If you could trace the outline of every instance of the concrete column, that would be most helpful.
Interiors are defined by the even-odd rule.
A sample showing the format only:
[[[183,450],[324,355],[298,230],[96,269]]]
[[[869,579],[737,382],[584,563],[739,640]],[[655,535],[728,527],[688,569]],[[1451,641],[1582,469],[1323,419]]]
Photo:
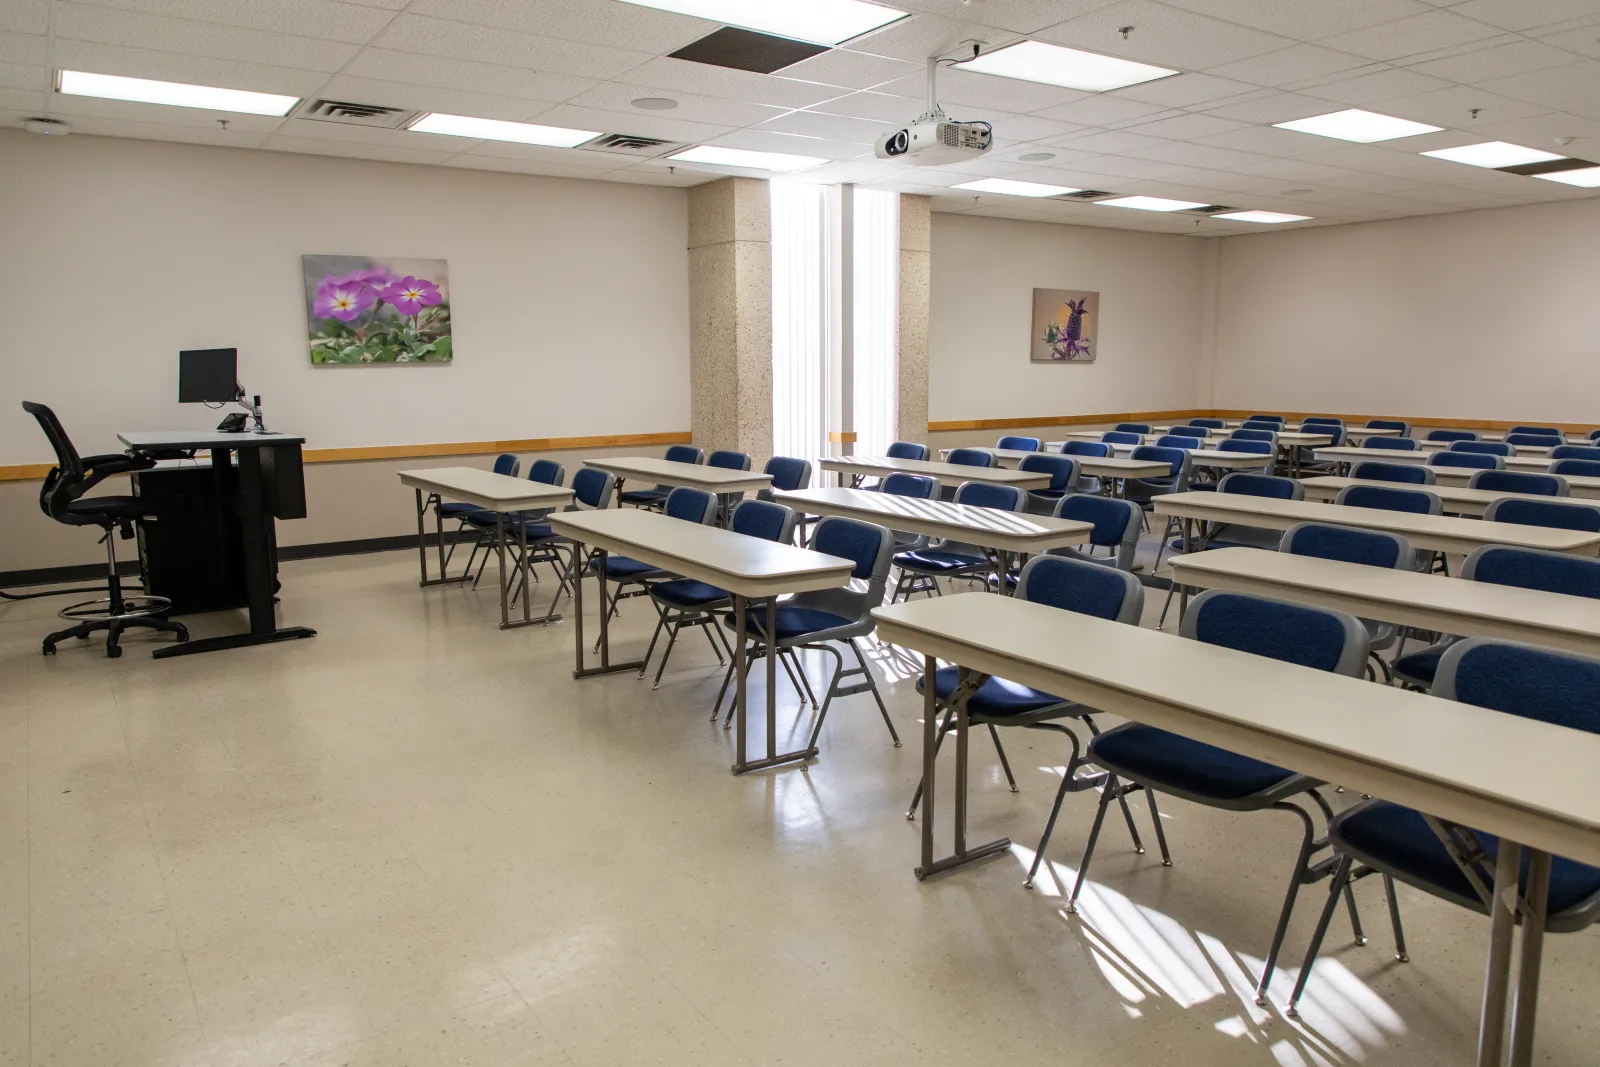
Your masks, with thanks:
[[[772,331],[770,197],[766,180],[730,178],[689,188],[689,251],[691,331],[691,426],[694,443],[705,450],[730,449],[750,454],[756,471],[770,458],[772,443]]]
[[[899,415],[897,439],[918,442],[928,441],[928,398],[929,326],[931,314],[931,198],[903,193],[900,198],[899,351],[898,360]]]

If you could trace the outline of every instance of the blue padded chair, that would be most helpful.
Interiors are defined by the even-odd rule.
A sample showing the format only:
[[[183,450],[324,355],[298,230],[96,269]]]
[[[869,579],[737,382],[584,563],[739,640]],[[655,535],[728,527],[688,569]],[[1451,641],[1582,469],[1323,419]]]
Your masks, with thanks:
[[[1040,438],[1027,436],[1003,436],[997,441],[996,448],[1036,452],[1042,449],[1043,443]]]
[[[927,548],[895,553],[893,563],[901,573],[889,601],[893,603],[903,595],[906,599],[919,590],[927,595],[943,595],[936,579],[962,577],[987,577],[994,569],[984,548],[950,539],[944,539]],[[1015,486],[978,482],[964,482],[956,489],[954,503],[1014,512],[1023,510],[1025,493]],[[813,550],[823,551],[813,544]]]
[[[1077,460],[1059,454],[1041,453],[1023,457],[1019,464],[1019,471],[1050,474],[1050,484],[1045,488],[1027,490],[1027,496],[1030,503],[1047,512],[1065,495],[1076,490],[1079,477],[1079,465]]]
[[[1497,470],[1504,468],[1504,460],[1501,456],[1476,453],[1449,451],[1439,451],[1428,457],[1427,464],[1432,467],[1447,467]]]
[[[763,470],[772,477],[771,489],[761,489],[757,495],[758,499],[770,500],[774,491],[796,491],[810,487],[813,469],[810,461],[791,457],[775,456],[769,459]]]
[[[1350,477],[1357,479],[1376,481],[1401,482],[1411,484],[1435,484],[1434,472],[1422,466],[1375,462],[1361,462],[1353,465]]]
[[[886,451],[886,455],[891,458],[927,461],[930,455],[928,446],[920,443],[897,441],[890,444]]]
[[[1563,476],[1575,476],[1600,477],[1600,461],[1580,459],[1559,459],[1552,462],[1548,468],[1548,473]]]
[[[1425,490],[1405,490],[1376,485],[1351,485],[1340,490],[1333,502],[1338,505],[1430,515],[1442,515],[1442,504],[1438,496]]]
[[[1062,442],[1060,452],[1065,455],[1095,458],[1103,458],[1111,456],[1113,451],[1108,443],[1070,439]],[[1101,492],[1103,487],[1100,478],[1083,474],[1080,469],[1077,486],[1080,491],[1094,493]]]
[[[1459,452],[1494,455],[1504,457],[1515,456],[1515,446],[1502,442],[1474,441],[1454,441],[1449,446],[1449,450],[1453,452]]]
[[[617,615],[621,599],[648,594],[650,584],[670,576],[669,572],[647,563],[623,555],[609,554],[605,556],[605,579],[616,586],[609,600],[602,603],[602,610],[608,610],[613,617]],[[663,512],[667,517],[704,525],[714,524],[718,511],[717,498],[709,492],[687,487],[676,487],[671,490],[663,505]],[[590,572],[598,572],[598,558],[590,562]],[[626,592],[630,586],[638,587]],[[597,639],[596,652],[600,648]]]
[[[1243,422],[1239,429],[1263,431],[1275,433],[1283,432],[1285,428],[1283,421],[1269,421],[1257,419],[1253,419]]]
[[[1468,483],[1469,488],[1503,492],[1565,497],[1570,495],[1570,488],[1565,478],[1559,475],[1522,471],[1496,470],[1484,470],[1472,475]]]
[[[830,653],[835,659],[835,667],[806,748],[815,749],[833,699],[870,691],[896,748],[901,743],[857,641],[873,632],[876,622],[871,610],[882,604],[893,553],[892,535],[886,528],[852,519],[830,515],[817,523],[811,546],[812,550],[852,561],[851,579],[865,583],[865,590],[847,586],[801,593],[780,602],[776,609],[776,628],[771,641],[777,650],[810,650]],[[747,637],[752,647],[746,662],[746,672],[768,652],[765,605],[751,605],[746,612]],[[837,644],[847,646],[854,655],[858,666],[847,669]],[[730,662],[722,684],[724,693],[732,681],[734,662]],[[737,698],[730,700],[725,728],[730,725]],[[733,630],[737,620],[729,613],[724,624]],[[844,679],[857,677],[861,680],[847,684]],[[722,695],[719,691],[716,707],[720,707]]]
[[[1600,502],[1588,503],[1535,500],[1518,497],[1504,497],[1489,502],[1483,514],[1483,520],[1579,531],[1600,532]]]
[[[994,456],[990,452],[979,449],[969,448],[957,448],[951,450],[947,457],[946,461],[953,464],[980,467],[991,467],[996,465]]]
[[[1138,446],[1131,452],[1130,459],[1164,462],[1169,465],[1169,474],[1152,478],[1129,478],[1124,481],[1124,497],[1147,505],[1157,496],[1186,491],[1192,476],[1192,454],[1184,449],[1155,446]]]
[[[1160,437],[1154,442],[1156,447],[1185,449],[1189,450],[1202,449],[1206,447],[1206,438],[1175,434],[1168,434]]]
[[[1102,433],[1101,442],[1109,444],[1125,444],[1138,445],[1143,442],[1143,433],[1130,431],[1113,430]]]
[[[939,486],[935,479],[926,476],[897,472],[886,477],[879,486],[878,491],[890,495],[926,500],[937,499]],[[926,548],[932,542],[930,537],[899,531],[893,531],[896,552]]]
[[[1365,424],[1367,429],[1391,429],[1398,430],[1401,437],[1409,437],[1411,433],[1411,426],[1408,422],[1401,420],[1371,419]]]
[[[1388,437],[1377,436],[1368,438],[1361,446],[1368,449],[1410,451],[1416,451],[1421,447],[1416,440],[1408,437]]]
[[[475,587],[480,581],[495,542],[496,513],[487,509],[475,509],[461,516],[464,526],[472,526],[478,535],[466,566],[466,573],[472,573],[474,558],[481,547],[486,550],[473,583]],[[520,552],[520,526],[527,525],[530,539],[547,536],[551,530],[541,522],[554,509],[530,509],[515,513],[505,513],[504,522],[508,549],[515,555]],[[529,466],[528,481],[558,486],[565,483],[564,465],[548,459],[539,459]],[[554,566],[557,560],[541,554],[534,562],[550,562]]]
[[[1265,442],[1275,446],[1277,437],[1277,430],[1253,428],[1247,426],[1233,431],[1229,436],[1230,440]]]
[[[1441,429],[1435,429],[1428,433],[1425,440],[1430,441],[1450,442],[1459,441],[1476,441],[1480,439],[1480,435],[1476,431]]]
[[[1516,447],[1543,448],[1551,449],[1559,447],[1565,443],[1564,438],[1560,437],[1520,433],[1509,433],[1505,435],[1504,442]]]
[[[1275,458],[1276,447],[1272,442],[1254,440],[1229,438],[1218,442],[1213,446],[1217,451],[1267,455]],[[1262,468],[1262,473],[1271,474],[1275,468],[1275,459]]]
[[[477,505],[459,501],[443,501],[438,494],[430,494],[429,500],[435,513],[438,536],[443,539],[442,521],[448,519],[455,519],[458,523],[457,528],[452,532],[451,543],[441,571],[448,567],[456,543],[465,529],[467,516],[482,509]],[[504,453],[497,456],[492,467],[492,472],[503,476],[516,477],[520,471],[520,458],[513,454]],[[470,574],[472,563],[470,557],[465,573]],[[478,544],[474,540],[474,552]],[[441,579],[446,575],[441,572]]]
[[[1341,419],[1313,417],[1303,420],[1299,428],[1299,432],[1330,436],[1330,440],[1327,445],[1297,447],[1295,457],[1298,469],[1303,475],[1331,471],[1337,466],[1337,462],[1317,460],[1315,450],[1321,447],[1342,447],[1348,444],[1346,427]]]
[[[1114,430],[1122,432],[1146,435],[1153,433],[1153,426],[1147,423],[1131,422],[1125,422],[1115,425]]]
[[[1277,548],[1282,536],[1278,531],[1229,523],[1201,523],[1199,540],[1188,547],[1191,553],[1228,547]],[[1216,483],[1215,490],[1220,493],[1290,500],[1304,500],[1304,486],[1298,479],[1246,472],[1232,472]],[[1184,551],[1183,539],[1169,540],[1177,522],[1169,519],[1152,572],[1159,568],[1164,550],[1169,548],[1176,554]],[[1157,629],[1163,628],[1178,585],[1170,582]],[[1224,530],[1230,531],[1229,539],[1218,539]]]
[[[1302,430],[1311,425],[1321,425],[1344,426],[1345,422],[1342,418],[1334,417],[1325,417],[1316,416],[1304,418],[1301,423]]]
[[[969,725],[987,727],[1012,792],[1018,791],[996,727],[1018,727],[1051,731],[1064,735],[1071,747],[1066,769],[1025,885],[1031,886],[1066,794],[1099,787],[1106,775],[1089,767],[1082,755],[1082,740],[1061,719],[1079,719],[1093,737],[1099,733],[1093,709],[1007,679],[982,675],[959,666],[940,667],[935,674],[936,713],[941,717],[936,735],[935,754],[957,722],[952,701],[963,683],[978,684],[965,701]],[[1058,556],[1043,555],[1032,558],[1018,577],[1017,599],[1124,624],[1137,626],[1143,610],[1143,585],[1132,574]],[[914,819],[922,795],[923,783],[920,779],[906,816]],[[1122,809],[1135,841],[1139,838],[1124,800]],[[917,691],[925,692],[926,677],[918,677]]]
[[[1600,460],[1600,447],[1564,444],[1552,447],[1548,457],[1552,460],[1571,458],[1594,460]]]
[[[680,578],[653,583],[648,590],[659,615],[658,622],[640,667],[639,677],[643,679],[661,633],[666,630],[668,639],[651,689],[659,689],[661,678],[682,627],[699,627],[705,634],[721,666],[725,663],[724,651],[731,656],[732,651],[717,624],[721,612],[729,606],[731,596],[727,591],[694,579]],[[783,544],[791,543],[798,516],[792,508],[770,501],[746,500],[735,505],[728,526],[733,532]],[[791,654],[784,654],[780,659],[797,689],[802,688],[790,664]]]
[[[1509,430],[1507,434],[1526,434],[1547,437],[1554,437],[1564,439],[1565,435],[1564,431],[1553,427],[1530,426],[1522,425],[1513,427]]]
[[[1245,422],[1257,421],[1274,423],[1280,427],[1286,424],[1286,416],[1273,414],[1253,414],[1246,419]]]
[[[1166,436],[1180,436],[1196,438],[1203,441],[1209,437],[1209,428],[1200,426],[1189,425],[1185,426],[1173,426],[1168,429]]]
[[[1590,430],[1586,437],[1586,439],[1592,442],[1595,441],[1600,440],[1600,429]]]
[[[1312,813],[1290,799],[1307,795],[1327,820],[1334,814],[1317,789],[1324,784],[1317,779],[1151,726],[1129,723],[1097,736],[1089,745],[1087,759],[1109,772],[1066,911],[1074,914],[1109,803],[1141,789],[1146,793],[1164,866],[1172,865],[1155,798],[1156,792],[1167,793],[1213,809],[1242,812],[1272,810],[1291,812],[1301,821],[1302,836],[1287,892],[1257,988],[1256,1002],[1263,1005],[1300,886],[1319,880],[1326,869],[1313,859],[1327,844],[1317,838]],[[1349,613],[1218,590],[1207,590],[1193,601],[1181,624],[1181,635],[1204,643],[1352,677],[1360,676],[1367,656],[1366,629]]]
[[[555,534],[547,523],[539,523],[528,526],[528,540],[530,563],[548,562],[560,569],[561,583],[554,600],[559,601],[560,594],[571,592],[570,583],[574,575],[586,572],[587,563],[581,568],[577,559],[577,545],[567,537]],[[601,510],[611,507],[615,490],[615,475],[592,468],[584,467],[575,472],[571,485],[574,492],[573,501],[562,510],[566,511]],[[560,552],[564,547],[568,552],[568,559],[563,563],[560,558]]]
[[[1392,533],[1308,522],[1297,525],[1285,533],[1279,547],[1286,553],[1403,571],[1416,569],[1419,557],[1406,538]],[[1394,646],[1400,634],[1400,627],[1394,623],[1362,619],[1367,631],[1370,656],[1388,683],[1392,678],[1391,669],[1378,653]]]
[[[1203,427],[1209,429],[1224,429],[1226,425],[1225,421],[1219,418],[1203,417],[1198,417],[1189,419],[1189,426]]]
[[[619,498],[622,503],[653,510],[662,508],[673,487],[661,483],[652,488],[621,492]],[[697,447],[682,444],[669,446],[664,456],[667,461],[699,464],[704,461],[704,452]]]
[[[706,466],[739,471],[749,471],[751,467],[751,457],[747,454],[741,452],[725,450],[712,451],[706,461]]]
[[[1132,573],[1143,518],[1143,511],[1134,502],[1088,493],[1074,493],[1063,497],[1056,505],[1052,513],[1055,517],[1092,523],[1093,527],[1087,545],[1082,547],[1073,546],[1048,549],[1046,553],[1114,567]],[[1096,558],[1092,552],[1099,548],[1107,549],[1107,558]]]
[[[1467,556],[1461,571],[1461,579],[1600,599],[1600,560],[1565,553],[1486,544]],[[1436,644],[1396,659],[1393,671],[1404,687],[1425,690],[1433,684],[1442,655],[1460,637],[1447,637]]]
[[[1493,834],[1431,820],[1419,811],[1374,798],[1337,814],[1328,826],[1328,837],[1339,859],[1324,909],[1287,1007],[1291,1016],[1309,977],[1339,895],[1355,880],[1373,873],[1383,875],[1392,905],[1394,878],[1432,896],[1483,915],[1489,914],[1499,839]],[[1434,690],[1435,696],[1589,733],[1600,733],[1600,659],[1504,640],[1475,638],[1455,644],[1442,658]],[[1586,928],[1600,917],[1600,869],[1560,857],[1550,857],[1541,878],[1548,877],[1545,931],[1564,934]],[[1532,874],[1533,858],[1525,852],[1518,874],[1519,890],[1525,894]],[[1391,907],[1398,959],[1408,959],[1397,909]],[[1443,830],[1473,873],[1471,880],[1439,837]]]

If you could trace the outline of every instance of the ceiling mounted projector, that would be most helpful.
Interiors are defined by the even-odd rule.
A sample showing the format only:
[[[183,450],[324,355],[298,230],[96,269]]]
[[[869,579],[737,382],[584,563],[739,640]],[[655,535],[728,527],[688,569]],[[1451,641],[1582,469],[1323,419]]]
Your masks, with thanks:
[[[931,57],[928,61],[928,110],[913,123],[880,136],[875,145],[875,156],[881,159],[902,161],[916,166],[937,166],[977,157],[988,151],[992,143],[992,125],[984,121],[956,121],[947,117],[937,102],[936,79],[939,57]]]

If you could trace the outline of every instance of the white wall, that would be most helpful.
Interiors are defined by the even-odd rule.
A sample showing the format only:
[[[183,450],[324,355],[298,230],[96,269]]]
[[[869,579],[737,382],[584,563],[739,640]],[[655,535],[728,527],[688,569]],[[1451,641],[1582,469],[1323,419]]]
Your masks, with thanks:
[[[679,431],[689,429],[687,209],[683,190],[84,136],[50,139],[0,130],[0,274],[4,327],[0,361],[0,465],[49,461],[51,450],[17,403],[31,398],[53,405],[84,453],[114,451],[116,429],[214,426],[218,413],[176,403],[176,352],[184,348],[238,347],[243,384],[263,396],[270,425],[305,433],[310,448]],[[308,360],[300,256],[306,253],[446,258],[449,262],[456,356],[453,364],[313,367]]]
[[[1187,237],[934,213],[929,418],[934,422],[1193,408],[1199,396],[1208,242]],[[1033,288],[1083,289],[1100,291],[1099,357],[1092,364],[1050,365],[1029,363]]]
[[[1222,239],[1215,395],[1200,403],[1229,408],[1543,422],[1600,423],[1600,197],[1563,202]]]

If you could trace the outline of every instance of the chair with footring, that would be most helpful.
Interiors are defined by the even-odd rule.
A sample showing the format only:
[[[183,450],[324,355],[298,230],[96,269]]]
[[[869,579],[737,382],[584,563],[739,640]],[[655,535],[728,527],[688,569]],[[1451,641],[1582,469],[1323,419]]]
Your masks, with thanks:
[[[1471,441],[1476,441],[1480,439],[1480,435],[1476,431],[1441,429],[1435,429],[1428,433],[1424,440],[1438,442]]]
[[[1338,898],[1356,880],[1378,873],[1386,883],[1395,935],[1397,960],[1409,959],[1391,884],[1397,879],[1429,895],[1483,915],[1490,914],[1494,870],[1502,843],[1494,834],[1446,824],[1419,811],[1374,798],[1342,811],[1329,824],[1328,837],[1338,861],[1325,905],[1286,1009],[1292,1017],[1315,962]],[[1600,732],[1600,659],[1506,640],[1471,638],[1452,647],[1440,660],[1434,696],[1589,733]],[[1557,856],[1534,861],[1524,852],[1517,882],[1524,892],[1534,878],[1549,886],[1543,929],[1551,934],[1582,930],[1600,918],[1600,869]]]
[[[1164,866],[1172,863],[1154,794],[1160,792],[1219,810],[1246,812],[1273,810],[1291,813],[1301,821],[1302,835],[1288,887],[1256,992],[1256,1003],[1263,1004],[1300,888],[1328,875],[1329,858],[1316,858],[1328,845],[1318,837],[1312,813],[1292,798],[1307,797],[1327,821],[1333,818],[1332,809],[1319,791],[1323,781],[1151,726],[1130,723],[1100,734],[1088,746],[1087,760],[1109,772],[1066,910],[1075,914],[1109,804],[1139,790],[1146,792]],[[1367,654],[1367,632],[1356,617],[1344,612],[1218,590],[1207,590],[1193,601],[1181,624],[1181,636],[1240,652],[1352,677],[1360,677]],[[1347,894],[1353,923],[1355,919],[1354,895]]]
[[[1354,464],[1350,473],[1351,478],[1362,480],[1429,485],[1436,483],[1434,472],[1422,466],[1403,464],[1375,462],[1366,461]]]
[[[836,663],[806,747],[815,748],[833,700],[839,697],[871,692],[895,747],[902,745],[857,641],[875,631],[876,620],[870,612],[883,602],[893,548],[891,533],[881,526],[832,515],[818,522],[811,546],[812,550],[852,561],[851,586],[800,593],[778,603],[773,644],[782,651],[812,650],[832,654]],[[750,652],[746,661],[746,672],[768,652],[764,603],[748,607],[746,621]],[[714,708],[718,707],[733,678],[734,663],[730,662]],[[857,665],[847,669],[839,645],[850,648]],[[735,706],[735,697],[730,702],[724,727],[730,725]],[[736,623],[730,612],[723,621],[732,630]]]
[[[995,459],[991,452],[975,448],[956,448],[951,450],[946,458],[946,462],[953,464],[985,468],[997,466]]]
[[[963,577],[984,580],[994,571],[989,554],[982,547],[946,538],[928,547],[895,553],[892,564],[901,572],[890,600],[891,604],[902,597],[908,599],[918,590],[926,595],[942,595],[937,579]],[[1025,499],[1023,491],[1014,486],[977,482],[964,482],[956,490],[954,503],[1014,512],[1023,510]]]
[[[1407,539],[1397,534],[1309,522],[1298,524],[1285,533],[1279,549],[1286,553],[1396,570],[1416,570],[1417,555]],[[1364,619],[1370,655],[1369,674],[1375,666],[1382,674],[1386,683],[1392,680],[1391,668],[1379,653],[1395,646],[1401,628],[1394,623]]]
[[[487,509],[476,509],[463,516],[463,525],[472,527],[477,535],[464,572],[472,574],[474,561],[480,549],[485,550],[473,581],[474,588],[479,584],[494,547],[497,525],[497,513]],[[554,509],[528,509],[514,513],[505,513],[503,518],[507,547],[514,555],[520,551],[520,527],[527,525],[529,541],[551,534],[550,527],[541,523]],[[559,486],[565,482],[565,468],[561,463],[541,458],[530,465],[528,476],[530,482]],[[537,562],[549,562],[559,572],[561,568],[553,558],[541,557]]]
[[[1047,487],[1027,490],[1028,500],[1038,511],[1048,513],[1062,497],[1076,490],[1079,479],[1079,465],[1076,460],[1062,455],[1045,453],[1023,457],[1019,464],[1019,469],[1028,472],[1049,474],[1051,481]]]
[[[648,594],[650,584],[671,577],[670,573],[650,564],[623,555],[607,554],[605,558],[605,578],[614,588],[609,600],[602,603],[601,609],[616,617],[622,599]],[[713,525],[718,509],[715,496],[703,490],[687,487],[678,487],[671,490],[663,506],[663,512],[667,517],[704,525]],[[598,559],[591,563],[591,572],[597,569]]]
[[[1043,443],[1040,438],[1027,436],[1002,436],[997,442],[996,447],[1001,449],[1037,452],[1042,449]]]
[[[1229,438],[1218,442],[1213,446],[1217,451],[1266,455],[1270,457],[1276,456],[1274,443],[1267,441]],[[1271,475],[1275,468],[1275,463],[1271,460],[1259,473]],[[1199,488],[1197,485],[1190,488]]]
[[[1253,419],[1244,421],[1240,426],[1240,430],[1262,431],[1275,434],[1285,432],[1285,424],[1281,421],[1270,421]]]
[[[1504,468],[1504,458],[1497,455],[1449,451],[1439,451],[1428,457],[1427,465],[1431,467],[1447,467],[1471,469],[1500,470]]]
[[[1266,422],[1275,424],[1281,427],[1285,425],[1287,421],[1286,417],[1282,415],[1270,414],[1253,414],[1244,421],[1249,422]]]
[[[1548,473],[1555,475],[1566,476],[1600,477],[1600,460],[1570,459],[1559,459],[1552,462],[1548,468]]]
[[[1174,448],[1193,450],[1205,448],[1205,438],[1179,434],[1167,434],[1158,437],[1154,443],[1155,447]]]
[[[1087,546],[1067,546],[1048,549],[1046,555],[1062,556],[1130,572],[1133,568],[1143,517],[1143,511],[1133,502],[1090,493],[1074,493],[1063,497],[1056,505],[1052,513],[1057,518],[1093,523]],[[1093,556],[1094,549],[1106,549],[1106,557]]]
[[[1335,418],[1309,418],[1302,421],[1299,432],[1329,436],[1330,440],[1326,445],[1302,446],[1297,449],[1298,468],[1303,472],[1312,472],[1328,470],[1335,466],[1333,462],[1320,461],[1315,458],[1316,449],[1322,447],[1341,447],[1347,444],[1347,430],[1342,420]]]
[[[1112,455],[1112,448],[1108,443],[1077,440],[1066,440],[1061,443],[1060,454],[1088,458],[1106,458]],[[1097,477],[1084,474],[1080,471],[1078,478],[1077,487],[1081,492],[1098,493],[1103,489],[1101,480]]]
[[[1469,488],[1503,492],[1565,497],[1570,496],[1570,487],[1565,478],[1559,475],[1526,471],[1486,470],[1475,473],[1469,480]]]
[[[120,639],[128,628],[142,628],[172,633],[180,643],[189,640],[186,626],[163,617],[173,607],[170,598],[124,593],[114,548],[118,532],[125,539],[133,539],[135,524],[160,519],[150,503],[135,496],[83,496],[87,491],[107,478],[153,469],[155,460],[125,453],[80,456],[54,412],[44,405],[24,400],[21,407],[38,421],[57,458],[41,486],[38,499],[41,510],[54,521],[68,526],[99,526],[106,549],[107,597],[79,603],[60,610],[57,615],[73,624],[42,639],[42,653],[55,654],[57,642],[69,638],[88,639],[93,632],[106,632],[106,657],[117,658],[122,654]]]
[[[659,689],[662,676],[681,630],[686,627],[699,627],[705,634],[721,666],[725,661],[723,652],[732,652],[718,624],[731,599],[727,591],[695,579],[679,578],[654,583],[649,588],[649,595],[659,615],[658,622],[640,667],[639,677],[643,678],[662,632],[667,632],[667,641],[651,689]],[[792,541],[797,516],[793,509],[777,503],[758,500],[745,500],[734,506],[729,526],[733,532],[783,544]],[[780,659],[798,690],[800,686],[791,668],[789,653]]]
[[[1596,599],[1600,599],[1600,559],[1564,553],[1497,545],[1484,545],[1468,555],[1462,566],[1461,580],[1484,582]],[[1447,635],[1437,643],[1413,653],[1397,657],[1393,665],[1395,676],[1404,688],[1426,690],[1432,686],[1443,654],[1462,638]],[[1559,506],[1552,503],[1536,502],[1548,507]]]
[[[956,723],[956,707],[964,702],[970,726],[987,728],[1012,793],[1018,789],[996,727],[1019,727],[1060,733],[1070,746],[1070,757],[1025,885],[1031,886],[1066,795],[1100,786],[1106,774],[1090,768],[1083,756],[1082,739],[1061,720],[1078,719],[1093,738],[1100,732],[1093,718],[1096,710],[1012,681],[954,666],[940,667],[935,675],[936,714],[941,716],[936,735],[935,754]],[[1143,609],[1143,585],[1131,574],[1057,556],[1043,555],[1030,560],[1021,572],[1016,596],[1027,601],[1124,624],[1137,625]],[[907,812],[907,819],[915,818],[924,789],[920,779]],[[1124,800],[1123,812],[1136,845],[1140,839]],[[922,693],[927,679],[919,677],[917,689]]]
[[[652,488],[626,491],[621,493],[619,499],[624,504],[651,509],[658,509],[664,506],[665,502],[673,487],[659,484]],[[700,448],[690,445],[671,445],[663,456],[666,461],[699,464],[704,461],[704,453]]]
[[[1123,494],[1125,498],[1137,502],[1144,510],[1153,510],[1153,500],[1159,496],[1184,492],[1188,489],[1193,476],[1193,455],[1188,450],[1155,446],[1139,446],[1130,453],[1130,458],[1134,460],[1162,462],[1168,464],[1169,474],[1145,478],[1128,478],[1123,481]]]

